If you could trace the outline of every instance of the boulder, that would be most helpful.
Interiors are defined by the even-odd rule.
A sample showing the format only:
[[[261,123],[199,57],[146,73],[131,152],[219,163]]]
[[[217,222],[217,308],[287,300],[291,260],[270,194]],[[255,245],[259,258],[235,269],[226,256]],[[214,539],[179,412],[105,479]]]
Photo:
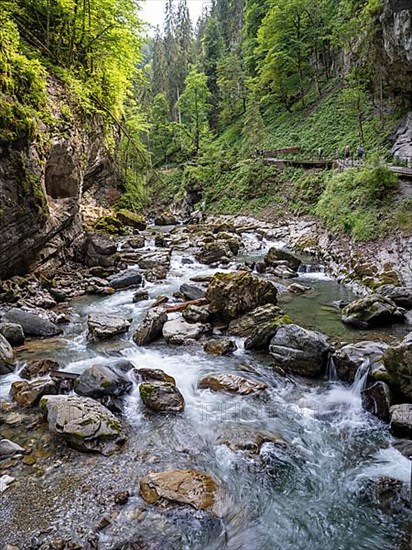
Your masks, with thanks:
[[[230,448],[233,452],[240,451],[246,451],[252,454],[258,454],[261,448],[264,443],[272,443],[283,447],[287,447],[287,442],[279,435],[252,426],[235,424],[229,424],[229,426],[225,427],[224,433],[217,438],[217,444],[223,444]]]
[[[85,369],[75,381],[74,388],[77,394],[88,397],[97,398],[109,395],[114,396],[120,396],[130,391],[132,387],[132,382],[119,372],[114,369],[104,365],[94,365]]]
[[[220,356],[227,355],[234,352],[238,348],[234,341],[227,338],[222,339],[212,339],[205,343],[204,347],[204,351],[212,355],[216,355]]]
[[[159,280],[165,280],[167,277],[168,269],[164,266],[160,265],[147,270],[146,270],[144,274],[146,281],[151,282],[155,282]]]
[[[14,370],[14,365],[15,361],[14,354],[13,350],[10,344],[3,335],[0,334],[0,375],[7,374]]]
[[[94,340],[99,340],[108,339],[118,335],[126,333],[129,329],[131,323],[131,319],[124,319],[115,315],[109,314],[89,314],[87,324],[90,338]]]
[[[28,361],[20,373],[21,378],[27,379],[29,380],[33,378],[48,375],[51,371],[60,369],[60,365],[55,361],[48,359],[43,360],[34,360]]]
[[[10,389],[10,395],[13,400],[23,407],[28,408],[37,405],[42,397],[46,395],[55,395],[57,392],[57,386],[55,382],[51,380],[40,380],[28,381],[25,380],[13,382]]]
[[[228,327],[227,334],[232,336],[249,337],[258,325],[264,325],[274,323],[282,316],[284,315],[282,310],[278,307],[270,303],[258,307],[246,314],[230,322]]]
[[[295,294],[303,294],[309,292],[311,289],[311,287],[303,285],[299,283],[293,283],[288,286],[288,291]]]
[[[288,266],[294,270],[298,269],[302,262],[296,255],[284,248],[280,248],[272,247],[265,256],[264,260],[267,265],[276,267],[282,261],[286,261]]]
[[[139,389],[140,397],[147,408],[154,412],[162,413],[164,414],[180,412],[184,410],[184,398],[174,383],[160,382],[147,382],[140,384]]]
[[[164,382],[170,384],[176,384],[175,379],[160,369],[142,368],[138,368],[140,369],[135,369],[134,374],[138,377],[145,382]]]
[[[412,438],[412,404],[406,403],[402,404],[394,405],[390,408],[389,415],[390,413],[390,429],[393,435],[397,437]]]
[[[168,343],[173,344],[181,345],[200,338],[207,330],[207,325],[188,323],[181,317],[168,321],[163,326],[163,336]]]
[[[378,294],[373,294],[363,298],[353,301],[342,310],[342,319],[343,323],[362,329],[368,329],[380,326],[389,325],[396,322],[402,322],[404,318],[403,314],[392,300]]]
[[[388,347],[386,343],[381,342],[367,341],[363,341],[345,345],[334,353],[333,358],[339,379],[343,381],[352,383],[359,368],[367,362],[369,364],[371,371],[377,372],[378,370],[383,368],[383,356],[385,351]]]
[[[123,433],[120,421],[104,406],[90,398],[84,397],[58,395],[43,397],[40,403],[40,409],[46,414],[50,431],[64,438],[69,445],[80,451],[95,451],[107,455],[113,452],[117,447],[125,442],[125,437]]]
[[[0,325],[0,335],[4,336],[5,339],[13,346],[19,346],[24,344],[25,338],[23,330],[20,324],[6,322],[2,322]]]
[[[160,214],[154,219],[154,223],[156,226],[160,226],[175,225],[178,223],[176,218],[175,215],[170,212],[164,212]]]
[[[384,382],[378,381],[361,392],[362,406],[368,411],[383,420],[388,421],[389,419],[389,412],[391,404],[391,393],[388,385]]]
[[[388,477],[378,477],[380,478],[368,480],[365,487],[362,488],[362,492],[374,506],[387,514],[398,514],[410,507],[410,492],[407,484],[397,479]]]
[[[133,296],[133,302],[136,303],[142,301],[144,301],[149,299],[149,293],[148,291],[144,289],[139,289],[141,290],[136,291],[134,295]]]
[[[143,216],[126,209],[122,209],[117,211],[116,215],[122,224],[128,226],[135,228],[139,230],[146,230],[147,224]]]
[[[137,249],[142,248],[145,246],[145,239],[144,235],[136,235],[131,238],[128,241],[129,246],[133,249]]]
[[[11,308],[3,317],[2,321],[21,325],[25,336],[51,337],[56,336],[62,333],[62,329],[47,319],[42,318],[38,314],[17,308]]]
[[[86,236],[83,249],[80,253],[78,260],[84,262],[87,267],[100,267],[107,268],[115,266],[118,262],[117,247],[116,243],[109,237],[105,235],[97,233],[88,233]]]
[[[137,329],[133,337],[134,342],[139,346],[146,345],[158,339],[162,336],[162,330],[164,325],[167,321],[167,314],[162,308],[154,308],[148,311],[144,319]]]
[[[211,316],[209,311],[208,306],[189,305],[183,310],[182,315],[185,321],[189,323],[200,323],[204,324],[209,322]]]
[[[161,472],[151,472],[141,479],[140,486],[140,494],[145,501],[150,504],[156,504],[165,501],[181,504],[189,505],[199,510],[213,510],[216,503],[218,486],[215,480],[210,476],[202,471],[194,470],[172,470]]]
[[[264,390],[267,386],[263,383],[252,380],[246,379],[237,375],[229,374],[210,374],[201,379],[198,385],[199,389],[209,389],[215,391],[220,391],[242,395],[249,395]]]
[[[16,454],[20,454],[25,452],[25,449],[19,445],[7,439],[4,439],[0,440],[0,458],[12,456]]]
[[[130,268],[113,275],[108,279],[110,286],[116,290],[131,288],[142,285],[142,278],[141,274],[134,269]]]
[[[204,298],[205,294],[204,290],[196,286],[185,283],[184,284],[180,286],[180,291],[187,300],[198,300],[202,298]]]
[[[231,258],[233,257],[233,253],[230,247],[228,242],[220,240],[215,240],[211,242],[204,243],[199,251],[195,256],[197,260],[201,263],[208,265],[216,264],[221,263],[228,263]]]
[[[383,363],[389,375],[389,383],[395,390],[395,391],[408,400],[412,400],[412,333],[410,333],[398,346],[388,347],[385,352],[383,358]]]
[[[258,307],[269,303],[276,304],[277,298],[277,291],[274,285],[270,282],[248,272],[241,272],[237,273],[218,273],[214,276],[209,285],[205,296],[209,304],[209,311],[215,314],[224,321],[229,322],[243,314],[247,313]]]
[[[274,357],[276,364],[289,372],[309,377],[315,377],[321,375],[325,372],[331,350],[327,336],[321,333],[305,329],[295,324],[287,324],[278,326],[275,334],[270,343],[269,348],[270,354]]]
[[[386,284],[376,289],[375,293],[386,297],[393,301],[397,306],[407,309],[412,309],[412,287],[400,287],[390,284]]]
[[[170,267],[171,255],[171,251],[167,250],[158,251],[158,250],[156,251],[149,252],[142,254],[138,260],[138,265],[140,269],[146,270],[156,268],[162,266],[168,269]]]

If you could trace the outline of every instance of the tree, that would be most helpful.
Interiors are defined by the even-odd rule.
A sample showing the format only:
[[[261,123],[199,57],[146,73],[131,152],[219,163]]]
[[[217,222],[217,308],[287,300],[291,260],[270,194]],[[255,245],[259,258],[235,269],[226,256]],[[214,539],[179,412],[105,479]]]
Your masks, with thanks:
[[[246,155],[253,154],[257,149],[261,148],[269,136],[267,131],[260,111],[258,102],[255,97],[251,94],[248,99],[246,107],[246,111],[244,119],[243,130],[243,150]]]
[[[151,124],[150,139],[151,150],[154,155],[156,163],[167,163],[168,159],[169,151],[173,151],[173,146],[175,134],[174,127],[170,118],[168,101],[165,93],[158,93],[153,99],[150,112],[150,122]]]
[[[231,123],[239,116],[245,113],[246,105],[247,89],[245,83],[245,76],[241,65],[241,61],[238,55],[234,53],[231,53],[221,59],[217,68],[217,83],[219,91],[219,100],[220,122],[223,126]]]
[[[151,79],[152,95],[156,96],[161,93],[169,94],[168,93],[169,82],[167,68],[167,62],[164,41],[159,28],[158,27],[156,33],[153,44],[152,64]]]
[[[210,121],[213,128],[217,127],[218,113],[218,96],[217,71],[218,63],[224,52],[224,43],[220,31],[219,25],[217,21],[214,17],[209,17],[204,33],[203,40],[203,65],[204,71],[208,79],[208,86],[211,93],[212,101],[212,108],[210,112]]]

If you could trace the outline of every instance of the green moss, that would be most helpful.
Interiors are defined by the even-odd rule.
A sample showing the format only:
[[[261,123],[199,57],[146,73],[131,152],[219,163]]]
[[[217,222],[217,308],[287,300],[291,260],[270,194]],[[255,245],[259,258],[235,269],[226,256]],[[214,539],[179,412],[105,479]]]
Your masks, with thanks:
[[[98,219],[95,224],[94,229],[99,232],[116,235],[123,234],[125,230],[121,221],[115,216],[108,215],[110,216],[105,216]]]

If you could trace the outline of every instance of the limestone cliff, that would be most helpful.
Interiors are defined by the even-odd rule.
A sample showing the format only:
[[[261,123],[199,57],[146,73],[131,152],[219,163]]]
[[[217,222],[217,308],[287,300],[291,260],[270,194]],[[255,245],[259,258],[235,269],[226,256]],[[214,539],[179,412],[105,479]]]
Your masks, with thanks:
[[[0,142],[0,278],[26,273],[34,263],[39,266],[63,261],[68,247],[72,241],[82,231],[80,209],[83,192],[93,184],[112,185],[116,183],[115,163],[104,142],[104,133],[102,124],[97,117],[82,120],[68,104],[65,88],[57,80],[49,78],[47,83],[50,124],[38,122],[35,138],[21,137],[14,142]]]

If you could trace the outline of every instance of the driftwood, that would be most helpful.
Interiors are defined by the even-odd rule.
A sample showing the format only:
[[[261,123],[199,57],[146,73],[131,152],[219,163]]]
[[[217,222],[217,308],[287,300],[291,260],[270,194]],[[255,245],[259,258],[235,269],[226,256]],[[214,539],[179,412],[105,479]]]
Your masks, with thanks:
[[[164,309],[167,313],[178,312],[185,310],[188,306],[193,305],[205,305],[208,301],[204,298],[199,298],[201,299],[187,301],[181,303],[168,305],[164,307]]]
[[[54,370],[53,369],[50,373],[50,377],[53,379],[66,380],[75,380],[81,375],[77,373],[72,373],[64,371]]]

